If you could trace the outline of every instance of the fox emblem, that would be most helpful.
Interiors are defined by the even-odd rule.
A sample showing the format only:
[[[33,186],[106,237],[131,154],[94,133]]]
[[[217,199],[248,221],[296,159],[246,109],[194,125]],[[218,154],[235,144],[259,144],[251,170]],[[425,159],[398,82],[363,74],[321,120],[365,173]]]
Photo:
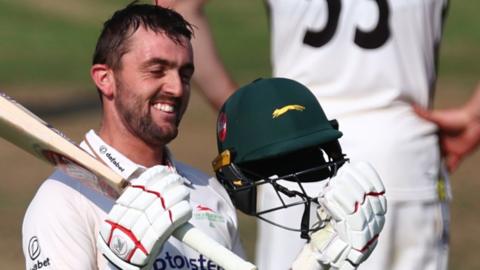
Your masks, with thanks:
[[[281,116],[287,112],[291,110],[301,111],[305,110],[305,107],[300,105],[288,105],[281,108],[277,109],[276,108],[272,114],[272,118],[277,118]]]

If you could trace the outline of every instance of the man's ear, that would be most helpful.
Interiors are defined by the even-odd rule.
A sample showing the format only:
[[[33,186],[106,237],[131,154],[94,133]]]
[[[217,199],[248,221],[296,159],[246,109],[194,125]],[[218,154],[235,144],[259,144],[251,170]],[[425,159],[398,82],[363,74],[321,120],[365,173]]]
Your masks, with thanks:
[[[114,96],[115,81],[113,71],[111,68],[104,64],[94,64],[91,68],[90,70],[90,74],[92,79],[97,87],[102,93],[106,98],[110,98]]]

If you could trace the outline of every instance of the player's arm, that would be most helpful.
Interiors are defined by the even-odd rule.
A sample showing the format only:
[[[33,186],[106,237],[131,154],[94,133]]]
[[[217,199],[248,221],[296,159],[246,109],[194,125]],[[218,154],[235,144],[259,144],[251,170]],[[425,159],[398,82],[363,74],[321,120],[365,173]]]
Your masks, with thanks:
[[[154,2],[163,6],[172,7],[181,14],[195,27],[192,42],[194,52],[195,70],[193,80],[199,87],[210,103],[216,110],[220,109],[225,100],[234,92],[237,86],[228,73],[220,57],[216,48],[208,21],[204,11],[204,6],[208,0],[159,0]]]
[[[461,160],[477,148],[480,142],[480,83],[470,100],[460,107],[456,108],[440,110],[433,110],[429,111],[418,106],[414,107],[417,114],[421,117],[438,125],[441,147],[448,167],[450,171],[454,171],[458,166]]]
[[[292,265],[292,270],[311,270],[334,269],[349,270],[356,269],[361,263],[367,259],[377,244],[377,240],[384,224],[387,205],[385,195],[385,189],[380,178],[372,166],[364,162],[346,163],[336,176],[329,181],[328,185],[319,197],[320,206],[318,210],[319,219],[324,221],[324,227],[311,235],[311,240],[304,248]]]
[[[90,234],[95,224],[95,216],[83,208],[88,207],[88,203],[84,203],[85,197],[66,184],[69,180],[64,180],[64,175],[58,172],[42,184],[29,206],[23,219],[22,234],[22,245],[25,261],[25,269],[64,269],[68,270],[79,269],[97,269],[97,258],[95,252],[95,236]]]
[[[183,183],[182,177],[163,166],[156,166],[147,170],[138,178],[134,179],[117,200],[100,229],[98,240],[99,249],[110,264],[110,268],[128,270],[151,269],[154,262],[164,243],[176,229],[186,223],[191,217],[191,209],[188,201],[189,191]]]

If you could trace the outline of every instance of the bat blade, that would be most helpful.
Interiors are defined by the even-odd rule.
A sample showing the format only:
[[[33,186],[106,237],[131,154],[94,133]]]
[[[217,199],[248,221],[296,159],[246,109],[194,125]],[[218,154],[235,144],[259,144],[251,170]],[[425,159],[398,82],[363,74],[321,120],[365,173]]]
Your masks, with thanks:
[[[38,158],[51,164],[59,168],[85,185],[106,195],[112,198],[117,198],[121,192],[128,184],[122,177],[115,173],[107,166],[97,160],[78,146],[60,131],[54,128],[2,92],[0,95],[0,136]]]
[[[55,166],[74,178],[80,181],[85,185],[114,199],[118,198],[124,188],[128,186],[128,182],[104,164],[93,157],[78,146],[60,131],[54,128],[12,99],[5,94],[0,92],[0,136],[38,158]],[[252,270],[257,269],[254,265],[238,256],[218,243],[187,222],[173,233],[175,237],[200,253],[208,257],[226,270]]]

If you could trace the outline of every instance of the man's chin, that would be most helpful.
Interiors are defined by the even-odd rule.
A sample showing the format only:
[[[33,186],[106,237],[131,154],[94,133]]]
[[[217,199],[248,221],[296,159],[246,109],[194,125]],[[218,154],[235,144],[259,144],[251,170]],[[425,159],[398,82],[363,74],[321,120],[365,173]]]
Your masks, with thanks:
[[[176,129],[167,130],[163,130],[159,132],[158,131],[151,134],[154,136],[151,136],[152,142],[156,145],[165,145],[169,143],[178,136],[178,129],[174,128]]]

